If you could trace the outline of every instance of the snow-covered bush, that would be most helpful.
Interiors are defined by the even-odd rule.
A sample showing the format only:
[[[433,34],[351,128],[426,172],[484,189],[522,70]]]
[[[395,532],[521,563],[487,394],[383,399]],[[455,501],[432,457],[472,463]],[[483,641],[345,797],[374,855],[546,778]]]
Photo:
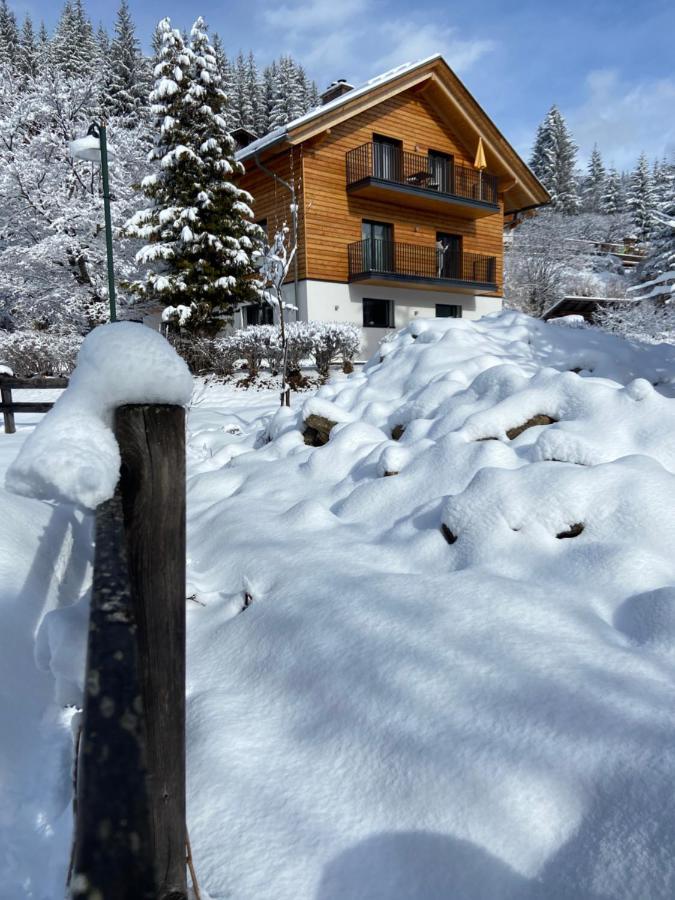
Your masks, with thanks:
[[[273,326],[252,326],[246,329],[238,330],[226,338],[222,338],[222,343],[227,345],[233,352],[237,358],[244,359],[250,376],[254,377],[258,375],[262,364],[266,358],[266,343],[268,339],[268,331]]]
[[[333,322],[318,323],[307,323],[312,348],[311,352],[320,375],[324,380],[328,377],[331,363],[335,361],[338,356],[342,356],[343,364],[350,363],[359,349],[361,338],[359,329],[354,324]]]
[[[213,339],[196,336],[192,337],[168,334],[168,338],[176,351],[185,361],[193,374],[213,374],[225,377],[232,374],[237,357],[227,339]]]
[[[47,332],[21,330],[13,332],[0,331],[0,363],[12,369],[15,375],[25,377],[36,375],[67,375],[74,369],[77,355],[83,338],[76,334],[55,334]]]

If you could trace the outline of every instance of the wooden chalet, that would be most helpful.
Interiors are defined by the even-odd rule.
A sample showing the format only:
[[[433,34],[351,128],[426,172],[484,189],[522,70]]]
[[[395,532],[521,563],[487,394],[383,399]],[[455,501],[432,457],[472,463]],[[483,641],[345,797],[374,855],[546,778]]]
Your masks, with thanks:
[[[414,64],[404,65],[355,89],[342,80],[331,85],[318,108],[242,148],[237,156],[247,169],[240,184],[253,195],[255,217],[271,236],[285,223],[292,227],[291,203],[297,210],[297,259],[286,294],[301,319],[357,322],[364,330],[364,353],[369,354],[389,328],[401,327],[418,316],[463,316],[474,318],[500,309],[503,283],[503,217],[536,208],[550,199],[545,189],[439,54]],[[258,321],[259,309],[247,309],[243,323]]]

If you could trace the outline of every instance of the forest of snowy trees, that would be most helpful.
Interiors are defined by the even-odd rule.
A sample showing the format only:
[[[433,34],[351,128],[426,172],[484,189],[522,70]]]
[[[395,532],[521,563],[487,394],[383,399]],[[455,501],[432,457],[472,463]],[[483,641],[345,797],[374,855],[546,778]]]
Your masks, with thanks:
[[[551,204],[525,220],[511,233],[507,244],[505,285],[506,303],[536,316],[566,295],[612,298],[647,298],[647,302],[626,303],[601,315],[602,325],[635,336],[663,339],[673,333],[673,308],[668,290],[675,276],[675,157],[650,162],[643,152],[631,172],[619,172],[611,163],[608,168],[597,145],[592,150],[586,170],[580,170],[577,159],[578,147],[561,111],[554,104],[537,130],[529,165],[551,195]],[[624,241],[645,254],[644,260],[629,277],[613,255],[596,255],[596,243],[624,245]],[[651,283],[658,278],[658,291]]]
[[[218,295],[232,303],[250,296],[247,280],[257,230],[250,223],[249,198],[232,183],[239,171],[230,132],[240,125],[261,135],[301,114],[318,102],[316,86],[290,56],[282,56],[260,71],[252,53],[228,56],[217,34],[210,37],[203,21],[189,36],[163,20],[152,37],[152,56],[144,53],[126,0],[121,0],[112,34],[92,25],[81,0],[66,0],[53,34],[27,17],[20,24],[5,0],[0,3],[0,339],[45,335],[69,349],[72,335],[83,334],[108,315],[100,166],[69,157],[69,142],[85,134],[93,121],[107,119],[110,151],[112,220],[115,239],[115,270],[122,310],[132,301],[139,316],[146,301],[189,304],[199,293],[207,319]],[[204,91],[214,115],[197,123]],[[208,264],[196,271],[192,261],[208,248]],[[191,219],[168,221],[166,211],[179,209]],[[161,70],[169,52],[173,55],[166,71]],[[144,220],[143,207],[156,207]],[[191,149],[182,156],[179,146]]]

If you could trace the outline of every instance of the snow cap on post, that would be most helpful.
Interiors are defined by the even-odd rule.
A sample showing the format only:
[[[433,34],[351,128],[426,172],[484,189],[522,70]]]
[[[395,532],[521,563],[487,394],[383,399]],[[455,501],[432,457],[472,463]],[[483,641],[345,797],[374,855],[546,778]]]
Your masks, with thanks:
[[[148,403],[188,405],[192,391],[192,377],[186,365],[163,336],[139,323],[121,322],[98,327],[86,337],[79,352],[77,366],[71,377],[69,387],[25,442],[17,458],[6,472],[6,488],[12,492],[47,500],[65,501],[92,509],[113,495],[119,475],[120,455],[112,429],[114,410],[121,405]]]

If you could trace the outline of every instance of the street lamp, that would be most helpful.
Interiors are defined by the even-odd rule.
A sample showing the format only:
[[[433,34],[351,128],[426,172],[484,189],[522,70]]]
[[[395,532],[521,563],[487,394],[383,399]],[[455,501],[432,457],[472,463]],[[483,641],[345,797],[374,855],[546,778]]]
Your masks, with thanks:
[[[100,163],[103,186],[104,212],[107,254],[107,266],[110,312],[110,322],[116,322],[115,285],[113,259],[112,229],[110,205],[108,157],[106,126],[103,122],[99,124],[93,122],[87,131],[87,136],[70,142],[69,149],[71,157]]]

